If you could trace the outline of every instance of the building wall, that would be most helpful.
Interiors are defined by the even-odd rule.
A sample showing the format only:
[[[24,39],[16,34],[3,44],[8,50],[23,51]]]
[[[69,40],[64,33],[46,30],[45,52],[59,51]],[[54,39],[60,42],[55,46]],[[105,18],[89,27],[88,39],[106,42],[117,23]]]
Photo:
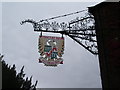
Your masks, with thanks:
[[[119,15],[120,9],[120,3],[118,2],[103,2],[93,7],[91,7],[89,8],[89,12],[93,14],[95,19],[95,25],[97,37],[98,48],[99,54],[99,59],[101,75],[103,89],[108,88],[120,88],[120,13]]]

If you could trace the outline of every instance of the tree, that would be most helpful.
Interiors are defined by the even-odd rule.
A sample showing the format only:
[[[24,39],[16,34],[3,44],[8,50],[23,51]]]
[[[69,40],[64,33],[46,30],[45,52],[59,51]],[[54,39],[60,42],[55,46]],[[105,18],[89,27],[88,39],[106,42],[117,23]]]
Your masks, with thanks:
[[[6,64],[6,63],[3,59],[4,56],[0,54],[0,60],[2,63],[2,88],[3,90],[6,89],[14,89],[12,88],[16,89],[31,90],[36,90],[36,86],[38,81],[36,81],[36,82],[33,86],[31,82],[32,81],[32,77],[31,75],[30,80],[27,76],[26,79],[24,79],[25,75],[23,70],[24,68],[24,66],[22,67],[20,73],[19,71],[18,75],[15,69],[15,67],[16,69],[15,64],[11,67],[10,65]]]

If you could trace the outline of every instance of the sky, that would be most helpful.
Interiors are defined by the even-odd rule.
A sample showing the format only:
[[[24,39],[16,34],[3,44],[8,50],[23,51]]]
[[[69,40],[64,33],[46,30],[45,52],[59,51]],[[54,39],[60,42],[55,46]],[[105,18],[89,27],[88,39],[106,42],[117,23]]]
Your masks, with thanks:
[[[99,2],[2,2],[2,54],[6,55],[5,56],[4,59],[8,64],[12,66],[14,64],[16,65],[16,69],[18,73],[24,64],[25,67],[24,70],[27,77],[33,76],[33,81],[32,81],[34,84],[37,79],[38,81],[37,88],[101,88],[101,81],[99,67],[99,63],[98,56],[93,55],[77,43],[70,38],[66,36],[64,36],[65,40],[65,48],[63,58],[65,63],[56,67],[47,67],[42,64],[38,63],[38,59],[40,56],[38,52],[38,41],[39,33],[33,31],[33,28],[31,24],[20,25],[20,22],[25,19],[33,19],[37,21],[51,17],[64,14],[82,10],[87,9],[87,7],[93,6],[100,2],[101,1],[99,0]],[[57,19],[55,20],[60,22],[64,21],[68,22],[70,19],[74,19],[77,15],[74,16],[73,16]],[[61,36],[60,34],[44,33],[43,34],[43,35],[56,36]],[[80,14],[77,16],[81,16],[84,14]]]
[[[2,53],[2,3],[0,1],[0,53]],[[0,90],[2,86],[2,72],[1,74],[2,70],[2,64],[0,62]]]

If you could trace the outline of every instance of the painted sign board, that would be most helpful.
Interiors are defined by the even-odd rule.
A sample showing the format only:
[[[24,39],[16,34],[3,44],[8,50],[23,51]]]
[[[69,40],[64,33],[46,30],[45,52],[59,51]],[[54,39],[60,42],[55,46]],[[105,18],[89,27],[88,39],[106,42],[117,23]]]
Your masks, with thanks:
[[[41,56],[39,59],[40,64],[41,63],[44,63],[45,66],[57,66],[59,64],[63,64],[63,61],[62,56],[64,52],[64,38],[63,37],[59,37],[45,36],[40,36],[39,39],[39,45],[38,46],[39,52]]]

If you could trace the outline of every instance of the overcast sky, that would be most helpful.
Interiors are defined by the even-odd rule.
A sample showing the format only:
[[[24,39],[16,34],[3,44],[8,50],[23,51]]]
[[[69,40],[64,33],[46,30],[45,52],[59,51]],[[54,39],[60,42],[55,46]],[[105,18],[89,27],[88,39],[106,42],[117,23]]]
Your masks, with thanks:
[[[2,52],[5,56],[4,58],[6,62],[10,65],[16,64],[16,71],[17,69],[18,73],[23,65],[25,66],[24,72],[25,70],[26,76],[31,77],[29,76],[33,75],[33,83],[35,83],[35,80],[39,80],[38,81],[37,87],[40,88],[101,88],[101,82],[99,69],[98,56],[95,56],[90,53],[77,43],[70,38],[64,35],[65,39],[65,49],[63,57],[65,63],[56,67],[47,67],[42,64],[38,63],[38,58],[40,57],[38,51],[38,41],[39,33],[33,31],[33,29],[31,25],[30,24],[26,24],[21,26],[20,23],[22,20],[30,18],[35,20],[38,21],[41,19],[49,18],[50,17],[64,14],[82,10],[87,9],[87,7],[96,5],[99,2],[75,2],[77,3],[63,2],[37,2],[31,3],[25,2],[21,3],[16,2],[16,3],[5,2],[3,3],[2,4]],[[61,22],[64,21],[70,21],[68,20],[73,19],[77,16],[73,16],[66,18],[57,19],[55,20]],[[62,36],[58,34],[56,34],[42,33],[44,34],[42,35]],[[83,14],[79,15],[81,14],[77,15],[80,16]]]

